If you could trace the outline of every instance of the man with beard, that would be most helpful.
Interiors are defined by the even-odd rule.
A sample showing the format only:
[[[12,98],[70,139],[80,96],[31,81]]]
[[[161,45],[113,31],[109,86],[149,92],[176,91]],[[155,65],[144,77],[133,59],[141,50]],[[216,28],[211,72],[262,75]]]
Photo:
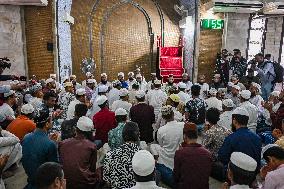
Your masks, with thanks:
[[[210,87],[210,88],[214,88],[218,91],[219,88],[225,88],[224,85],[221,80],[221,75],[219,74],[215,74],[213,77],[213,82]]]
[[[254,159],[257,162],[258,166],[258,171],[260,167],[262,144],[259,136],[249,130],[247,126],[249,119],[249,114],[247,110],[243,108],[239,107],[234,110],[232,116],[232,129],[233,133],[226,137],[225,140],[218,153],[218,160],[222,162],[224,169],[220,173],[223,177],[224,180],[226,178],[225,174],[227,165],[230,161],[231,154],[234,152],[241,152],[248,155]]]
[[[139,90],[146,91],[147,86],[147,82],[145,80],[144,81],[142,76],[143,75],[140,74],[136,75],[136,81],[139,85]]]
[[[162,90],[168,94],[169,90],[173,87],[177,87],[176,86],[174,82],[174,79],[173,74],[170,74],[168,77],[168,82],[164,84],[164,88],[163,86],[164,89]]]
[[[263,98],[258,94],[261,92],[261,86],[258,84],[253,82],[250,87],[251,97],[249,101],[256,106],[257,106],[257,107],[260,112],[264,110],[263,109],[262,103],[264,102]]]
[[[151,73],[151,80],[147,83],[146,92],[147,92],[154,89],[154,81],[158,79],[157,78],[156,73]]]
[[[182,76],[182,82],[186,84],[187,88],[186,87],[187,92],[190,92],[191,86],[192,88],[193,83],[190,81],[189,76],[187,73],[183,73]]]
[[[198,84],[201,88],[200,93],[200,98],[205,99],[206,99],[210,88],[208,84],[206,83],[206,79],[205,75],[201,75],[198,77],[198,81],[197,86]]]
[[[232,100],[236,107],[238,107],[240,103],[240,101],[239,94],[241,90],[239,86],[237,85],[233,85],[231,88],[231,92],[225,96],[225,98],[230,99]]]
[[[99,86],[106,85],[109,89],[110,91],[112,84],[112,83],[108,81],[108,77],[106,73],[102,73],[101,76],[101,81],[98,85],[97,89],[98,91]]]
[[[247,76],[243,76],[240,80],[240,83],[243,83],[248,91],[250,87],[250,86],[252,83],[253,82],[259,84],[260,84],[260,80],[259,77],[255,76],[254,77],[254,73],[253,69],[248,69],[247,74]]]
[[[129,85],[128,87],[128,83],[124,80],[124,74],[125,73],[121,72],[119,73],[118,74],[118,79],[121,83],[122,88],[124,88],[128,89]]]
[[[132,86],[136,81],[134,77],[134,72],[129,72],[128,75],[128,80],[126,81],[129,87],[129,90],[133,89],[132,88]]]

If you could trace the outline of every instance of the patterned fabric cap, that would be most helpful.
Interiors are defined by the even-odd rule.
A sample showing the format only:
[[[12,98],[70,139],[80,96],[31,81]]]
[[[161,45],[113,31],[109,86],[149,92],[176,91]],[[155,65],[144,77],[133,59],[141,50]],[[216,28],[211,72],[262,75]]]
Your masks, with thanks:
[[[161,109],[162,116],[166,116],[171,114],[173,111],[173,107],[169,105],[165,106],[164,105]]]
[[[35,93],[37,91],[42,89],[42,88],[41,84],[37,84],[32,86],[31,86],[29,90],[33,93]]]

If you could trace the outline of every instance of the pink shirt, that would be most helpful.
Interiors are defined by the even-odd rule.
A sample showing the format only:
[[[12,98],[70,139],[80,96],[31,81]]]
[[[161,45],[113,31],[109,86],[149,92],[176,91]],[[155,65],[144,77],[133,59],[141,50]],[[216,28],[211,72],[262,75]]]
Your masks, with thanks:
[[[284,164],[282,164],[275,170],[268,173],[265,178],[265,182],[263,184],[262,189],[284,189]]]

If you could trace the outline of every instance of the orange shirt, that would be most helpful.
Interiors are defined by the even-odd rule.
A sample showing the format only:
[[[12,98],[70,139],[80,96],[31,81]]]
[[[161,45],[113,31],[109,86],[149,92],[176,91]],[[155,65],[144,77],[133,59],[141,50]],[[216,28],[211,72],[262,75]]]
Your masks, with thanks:
[[[9,124],[6,130],[12,133],[20,139],[20,141],[22,141],[25,135],[34,131],[36,127],[36,124],[31,120],[27,117],[23,115],[21,115],[19,116]]]

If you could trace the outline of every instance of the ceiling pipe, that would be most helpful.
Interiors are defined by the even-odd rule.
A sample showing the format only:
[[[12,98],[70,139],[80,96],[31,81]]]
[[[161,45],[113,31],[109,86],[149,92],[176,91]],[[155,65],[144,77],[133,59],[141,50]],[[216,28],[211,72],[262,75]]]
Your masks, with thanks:
[[[48,4],[48,0],[0,0],[0,4],[11,5],[27,5],[42,6],[47,6]]]

